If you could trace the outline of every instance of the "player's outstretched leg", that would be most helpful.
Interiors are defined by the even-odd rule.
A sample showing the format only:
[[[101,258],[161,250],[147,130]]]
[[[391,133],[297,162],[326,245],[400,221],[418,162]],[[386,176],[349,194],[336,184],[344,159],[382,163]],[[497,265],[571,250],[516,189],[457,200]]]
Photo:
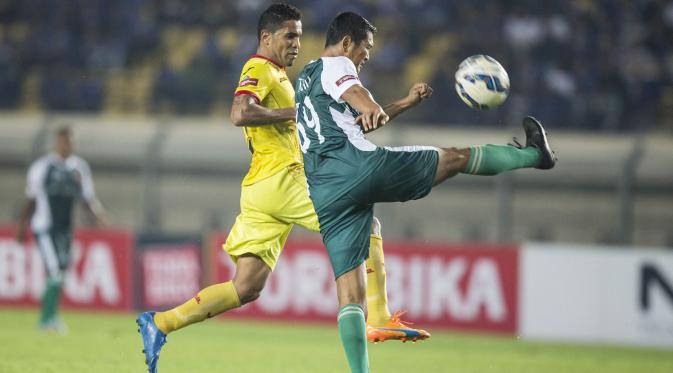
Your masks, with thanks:
[[[145,361],[148,367],[150,373],[157,373],[157,366],[161,348],[167,341],[166,336],[157,326],[154,321],[154,312],[145,312],[138,315],[140,316],[135,320],[139,327],[138,331],[141,335],[143,342],[143,350],[146,359]]]
[[[547,134],[540,121],[531,116],[526,116],[523,120],[522,124],[525,132],[526,138],[525,147],[532,147],[540,150],[540,159],[536,168],[541,169],[550,169],[554,167],[557,160],[557,158],[548,141]],[[519,143],[517,147],[522,148],[522,147]]]
[[[523,119],[522,123],[526,136],[526,142],[524,147],[515,140],[515,145],[490,145],[476,146],[469,148],[469,158],[465,168],[459,172],[476,175],[495,175],[505,171],[523,168],[528,168],[549,169],[555,166],[556,161],[556,157],[550,146],[544,129],[540,122],[531,116],[528,116]]]
[[[459,173],[478,175],[495,175],[507,171],[524,168],[552,169],[557,161],[555,153],[551,149],[546,132],[540,122],[532,117],[528,116],[523,119],[522,123],[526,136],[525,146],[518,143],[515,138],[515,144],[505,145],[495,145],[491,144],[466,148],[442,148],[438,150],[439,156],[434,183],[435,186]]]
[[[429,338],[430,334],[426,330],[412,328],[405,324],[400,318],[404,311],[399,311],[392,315],[388,307],[386,281],[386,277],[381,229],[381,224],[375,216],[372,222],[372,231],[370,239],[369,257],[366,261],[367,279],[367,307],[368,311],[367,322],[367,338],[369,342],[383,342],[387,340],[415,341]]]
[[[149,312],[141,313],[136,321],[139,326],[138,330],[143,340],[143,350],[150,373],[156,372],[160,350],[165,343],[167,334],[184,327],[201,321],[241,305],[239,298],[232,281],[212,285],[200,291],[197,295],[181,305],[165,312]]]
[[[137,320],[143,340],[144,351],[150,372],[156,372],[156,368],[160,349],[166,342],[166,335],[185,327],[205,320],[255,300],[264,286],[271,271],[270,267],[258,257],[251,255],[239,257],[235,276],[232,281],[211,285],[201,290],[192,298],[175,308],[162,312],[147,312],[140,314]]]

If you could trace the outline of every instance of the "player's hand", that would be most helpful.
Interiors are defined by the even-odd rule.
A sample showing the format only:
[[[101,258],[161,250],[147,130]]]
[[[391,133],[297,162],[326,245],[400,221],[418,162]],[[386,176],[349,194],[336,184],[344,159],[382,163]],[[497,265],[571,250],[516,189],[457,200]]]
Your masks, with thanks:
[[[381,126],[385,125],[388,121],[389,117],[383,110],[380,106],[368,112],[361,113],[356,119],[356,123],[361,125],[365,133],[372,131]]]
[[[106,228],[110,226],[109,219],[106,214],[101,215],[103,216],[97,216],[95,220],[96,227],[100,229],[102,228]]]
[[[20,225],[17,229],[15,237],[16,242],[20,244],[24,244],[26,240],[26,234],[25,227],[24,227]]]
[[[414,84],[409,91],[408,98],[413,106],[417,105],[424,100],[428,98],[433,94],[433,90],[428,84],[423,82],[419,82]]]

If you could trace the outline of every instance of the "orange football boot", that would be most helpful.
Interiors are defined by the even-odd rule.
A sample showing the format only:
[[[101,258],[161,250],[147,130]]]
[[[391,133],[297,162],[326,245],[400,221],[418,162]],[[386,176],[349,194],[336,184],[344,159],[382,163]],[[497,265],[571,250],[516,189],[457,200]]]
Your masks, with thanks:
[[[413,329],[405,324],[413,324],[410,322],[403,321],[399,318],[407,311],[399,311],[394,313],[389,321],[383,326],[378,327],[367,324],[366,331],[368,341],[374,343],[379,342],[383,342],[387,340],[401,340],[401,342],[422,340],[430,338],[431,334],[426,331],[421,329]]]

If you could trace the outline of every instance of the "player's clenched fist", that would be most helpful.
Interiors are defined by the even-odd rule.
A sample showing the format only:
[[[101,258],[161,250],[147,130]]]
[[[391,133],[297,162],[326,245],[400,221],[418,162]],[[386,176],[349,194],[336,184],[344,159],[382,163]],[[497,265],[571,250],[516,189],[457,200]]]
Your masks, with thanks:
[[[423,82],[419,82],[414,84],[409,91],[408,97],[414,105],[419,103],[432,95],[433,90],[428,84]]]

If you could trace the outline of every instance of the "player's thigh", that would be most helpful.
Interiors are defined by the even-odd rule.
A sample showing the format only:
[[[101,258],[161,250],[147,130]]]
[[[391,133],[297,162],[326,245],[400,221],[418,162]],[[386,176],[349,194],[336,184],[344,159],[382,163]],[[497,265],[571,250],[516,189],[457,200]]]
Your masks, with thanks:
[[[285,204],[281,211],[278,212],[276,216],[281,220],[301,226],[309,230],[316,232],[320,231],[319,221],[312,201],[309,195],[307,181],[302,169],[297,172],[290,173],[286,183],[283,184],[282,192],[285,198]]]
[[[278,220],[272,216],[259,211],[243,209],[237,218],[229,233],[223,248],[231,257],[236,263],[240,256],[251,254],[260,258],[270,269],[274,269],[290,231],[293,225]]]
[[[430,147],[401,147],[399,148],[386,148],[383,152],[383,160],[367,181],[359,186],[354,191],[354,196],[363,203],[368,202],[372,203],[379,202],[402,202],[422,198],[429,193],[434,183],[439,154],[438,149]]]
[[[373,205],[360,205],[347,194],[318,212],[323,240],[328,252],[336,279],[362,264],[367,258],[369,254],[369,241],[371,230],[373,214]]]
[[[241,211],[255,211],[264,213],[274,217],[279,221],[291,224],[296,224],[318,233],[319,227],[318,219],[313,205],[308,193],[308,186],[302,165],[294,165],[280,171],[273,176],[249,186],[243,186],[241,194]]]
[[[56,246],[53,240],[52,235],[48,232],[43,233],[36,233],[35,237],[39,251],[44,263],[48,276],[53,279],[58,278],[61,271]]]

